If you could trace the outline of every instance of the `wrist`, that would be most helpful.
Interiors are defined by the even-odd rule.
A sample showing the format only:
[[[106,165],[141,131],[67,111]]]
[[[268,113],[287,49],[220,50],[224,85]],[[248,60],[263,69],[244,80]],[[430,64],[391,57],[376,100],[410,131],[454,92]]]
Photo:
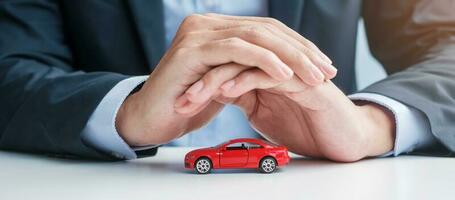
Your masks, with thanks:
[[[394,149],[395,131],[395,120],[394,116],[392,112],[386,108],[378,104],[364,101],[356,101],[355,103],[358,108],[361,112],[363,116],[361,119],[363,121],[360,124],[367,135],[366,150],[366,156],[370,157],[382,155]]]
[[[137,107],[137,97],[138,93],[134,93],[127,97],[119,109],[116,115],[115,126],[119,135],[128,145],[133,146],[142,146],[139,138],[138,133],[142,132],[140,129],[140,123],[138,123],[138,120],[134,119],[135,107]]]
[[[186,128],[186,123],[178,123],[181,118],[174,116],[173,110],[170,109],[172,104],[165,104],[160,98],[150,98],[149,89],[145,84],[141,90],[132,94],[126,98],[117,112],[115,126],[120,137],[130,146],[142,146],[157,145],[167,143],[179,136]]]

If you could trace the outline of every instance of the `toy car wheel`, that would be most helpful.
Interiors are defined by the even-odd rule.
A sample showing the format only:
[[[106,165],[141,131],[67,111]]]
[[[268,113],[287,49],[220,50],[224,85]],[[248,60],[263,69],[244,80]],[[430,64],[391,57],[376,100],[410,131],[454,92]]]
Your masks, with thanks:
[[[202,174],[206,174],[210,172],[212,167],[212,165],[211,161],[207,158],[199,158],[195,163],[195,167],[194,167],[197,173]]]
[[[276,169],[277,164],[276,160],[272,157],[266,157],[262,159],[259,164],[259,168],[260,172],[265,173],[271,173],[275,171]]]

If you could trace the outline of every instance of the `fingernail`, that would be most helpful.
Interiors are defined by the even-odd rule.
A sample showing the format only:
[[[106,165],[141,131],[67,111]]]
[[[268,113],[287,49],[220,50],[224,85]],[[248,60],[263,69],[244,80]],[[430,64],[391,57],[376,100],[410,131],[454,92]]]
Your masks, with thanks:
[[[202,90],[203,86],[204,85],[202,80],[200,80],[198,81],[189,88],[186,92],[187,93],[193,94],[197,94],[198,92]]]
[[[333,65],[327,64],[325,66],[324,64],[324,69],[328,74],[333,76],[334,75],[337,73],[337,70]]]
[[[312,73],[316,80],[320,81],[324,80],[324,76],[320,70],[315,66],[313,66],[312,69]]]
[[[331,59],[326,55],[324,53],[320,53],[322,57],[323,60],[328,63],[331,64],[333,63]]]
[[[235,84],[235,80],[231,80],[229,81],[224,83],[221,87],[224,91],[229,91]]]
[[[320,69],[321,70],[326,73],[330,77],[335,75],[337,71],[337,70],[334,66],[329,63],[328,63],[321,58],[318,58],[316,62],[316,65],[318,65]],[[327,78],[326,76],[325,78]]]

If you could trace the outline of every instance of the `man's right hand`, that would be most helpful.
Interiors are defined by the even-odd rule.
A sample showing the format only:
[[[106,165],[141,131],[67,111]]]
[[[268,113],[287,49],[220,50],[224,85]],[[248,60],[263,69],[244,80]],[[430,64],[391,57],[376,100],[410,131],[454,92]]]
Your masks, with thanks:
[[[294,73],[306,83],[310,85],[318,85],[325,79],[330,79],[335,76],[336,70],[331,64],[330,60],[324,55],[310,42],[283,25],[274,20],[259,21],[249,20],[231,20],[215,15],[193,15],[185,19],[178,31],[172,45],[141,89],[127,98],[118,111],[116,121],[116,128],[123,139],[131,146],[139,146],[166,143],[204,125],[220,111],[223,105],[213,101],[195,108],[197,114],[187,115],[176,113],[174,109],[174,104],[185,104],[190,102],[176,102],[176,98],[180,96],[192,85],[192,90],[200,90],[204,88],[203,82],[199,82],[199,85],[193,85],[197,81],[206,73],[216,66],[241,65],[245,68],[231,67],[225,72],[235,74],[255,66],[277,81],[285,81],[291,79]]]

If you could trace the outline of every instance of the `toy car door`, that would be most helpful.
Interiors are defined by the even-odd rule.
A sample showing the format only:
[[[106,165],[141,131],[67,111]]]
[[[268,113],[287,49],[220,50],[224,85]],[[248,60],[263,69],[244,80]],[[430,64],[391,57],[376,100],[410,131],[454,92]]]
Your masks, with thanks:
[[[223,168],[240,168],[246,165],[248,160],[248,150],[243,142],[239,142],[237,143],[228,144],[225,148],[221,149],[220,156],[220,166]]]
[[[248,166],[250,167],[254,167],[258,166],[260,160],[264,155],[264,149],[260,144],[252,142],[245,143],[245,144],[248,150]]]

